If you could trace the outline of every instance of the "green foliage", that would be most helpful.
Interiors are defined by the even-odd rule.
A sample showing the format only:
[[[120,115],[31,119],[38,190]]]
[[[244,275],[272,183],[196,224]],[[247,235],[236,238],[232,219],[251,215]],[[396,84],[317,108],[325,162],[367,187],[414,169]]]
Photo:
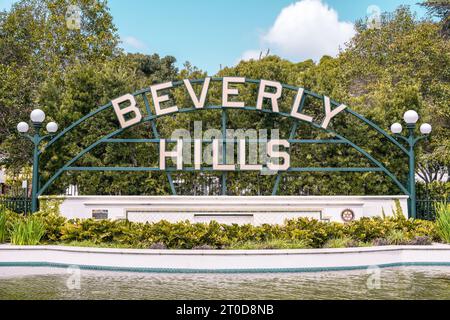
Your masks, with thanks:
[[[62,233],[62,226],[66,223],[66,219],[55,212],[60,212],[49,208],[44,208],[40,211],[33,215],[41,220],[45,227],[45,232],[43,236],[42,241],[47,241],[52,242],[57,241],[61,239]]]
[[[427,8],[429,15],[434,16],[440,19],[442,24],[442,28],[441,32],[444,37],[450,37],[450,2],[447,0],[426,0],[419,4]]]
[[[34,216],[26,218],[22,217],[18,219],[12,223],[11,228],[10,235],[11,243],[17,245],[35,245],[39,244],[41,240],[45,233],[45,226],[41,219]]]
[[[407,234],[402,230],[397,230],[393,229],[395,230],[390,230],[388,234],[387,235],[386,239],[390,245],[403,245],[408,244],[410,240]]]
[[[341,248],[354,247],[359,246],[357,241],[356,243],[351,237],[347,236],[343,236],[345,237],[337,238],[332,238],[328,240],[327,241],[323,247],[326,248]]]
[[[32,218],[39,220],[44,226],[44,232],[41,243],[83,243],[101,246],[144,248],[190,249],[197,248],[214,248],[218,249],[254,247],[258,246],[262,248],[292,248],[351,247],[370,243],[376,240],[385,239],[388,244],[395,244],[406,243],[415,239],[418,244],[432,240],[439,241],[440,237],[433,222],[391,217],[383,219],[379,218],[366,218],[346,224],[321,222],[313,219],[300,218],[286,221],[284,225],[263,225],[259,226],[245,225],[230,225],[220,224],[214,221],[208,224],[192,223],[188,221],[173,223],[162,221],[155,223],[133,223],[126,221],[94,220],[90,219],[69,221],[57,215],[47,212],[40,212]],[[18,222],[25,220],[21,217],[17,217]]]
[[[0,210],[0,244],[5,242],[7,237],[7,220],[6,211],[2,210]]]
[[[308,242],[304,240],[291,240],[278,239],[266,240],[268,241],[259,242],[251,241],[234,243],[226,249],[237,250],[257,250],[280,249],[302,249],[309,248]]]
[[[419,183],[417,185],[417,195],[418,199],[436,199],[438,200],[450,198],[450,182],[440,182],[436,181],[434,182],[429,184]]]
[[[0,16],[0,139],[2,160],[8,166],[19,170],[30,161],[30,142],[19,138],[15,129],[18,119],[26,119],[33,108],[40,107],[63,128],[116,97],[158,83],[176,79],[205,77],[205,73],[187,63],[182,71],[175,67],[175,57],[138,54],[124,54],[117,46],[119,38],[106,2],[90,0],[76,1],[83,13],[82,30],[71,30],[66,27],[65,14],[69,0],[20,0]],[[328,96],[351,107],[386,130],[410,108],[418,110],[422,121],[430,122],[434,129],[429,144],[419,144],[418,157],[420,168],[448,168],[450,161],[450,111],[448,102],[450,98],[450,43],[439,33],[442,23],[418,19],[404,6],[392,13],[384,15],[380,29],[371,29],[358,24],[357,34],[337,58],[325,56],[316,64],[312,60],[296,63],[272,55],[260,60],[243,61],[234,67],[224,68],[216,76],[242,76],[248,78],[269,79],[300,86]],[[398,188],[386,177],[379,173],[288,173],[283,178],[279,194],[399,194]],[[97,194],[164,195],[169,193],[166,175],[158,173],[77,172],[63,175],[48,192],[58,194],[69,184],[77,184],[82,194]],[[72,132],[42,155],[42,181],[46,180],[59,168],[81,150],[118,126],[113,112],[103,112]],[[402,180],[406,181],[405,155],[379,136],[378,132],[343,115],[334,120],[331,129],[345,136],[382,162]],[[144,144],[138,145],[101,144],[78,162],[79,166],[154,166],[157,160],[157,147]],[[340,145],[303,146],[291,149],[293,163],[301,167],[355,167],[372,165],[355,151]],[[279,128],[282,137],[288,137],[292,122],[266,114],[229,109],[229,120],[235,127],[250,129]],[[247,172],[229,174],[228,187],[230,195],[246,193],[254,195],[271,194],[274,178]],[[162,137],[168,137],[174,128],[191,129],[193,120],[204,119],[205,129],[220,128],[220,112],[207,111],[200,115],[184,114],[158,119],[157,125]],[[149,123],[128,130],[119,138],[153,138]],[[328,134],[301,125],[293,138],[330,138]],[[320,122],[321,100],[306,99],[304,111]],[[250,106],[255,104],[256,84],[240,89],[240,99]],[[220,86],[212,83],[207,104],[221,105]],[[189,106],[189,98],[184,90],[176,90],[170,97],[180,106]],[[199,185],[209,177],[174,173],[174,180],[185,179]],[[292,107],[292,92],[280,98],[280,110],[285,111]],[[446,23],[449,19],[442,17],[442,7],[430,3],[426,5]],[[320,234],[307,235],[316,246],[322,242]],[[192,185],[176,191],[185,194],[193,191]]]
[[[10,240],[10,232],[12,224],[14,223],[23,217],[23,216],[20,215],[12,211],[2,208],[4,209],[0,209],[0,243],[3,243],[9,240]]]
[[[15,129],[18,119],[27,119],[32,109],[39,107],[46,111],[46,103],[41,104],[40,101],[45,93],[42,89],[46,81],[56,81],[61,78],[65,71],[75,64],[85,64],[99,63],[110,59],[118,54],[118,44],[119,38],[110,13],[106,1],[86,0],[79,0],[75,2],[83,12],[80,30],[73,30],[67,27],[66,14],[68,7],[74,1],[60,0],[21,0],[14,3],[10,11],[0,12],[0,119],[2,119],[0,129],[0,142],[2,155],[8,155],[2,161],[10,167],[19,168],[30,161],[30,145],[28,141],[17,143],[18,136]]]
[[[397,198],[395,201],[395,209],[393,211],[393,215],[394,219],[401,220],[406,218],[404,214],[403,209],[402,209],[400,201]],[[386,217],[384,216],[383,216],[384,218]]]
[[[55,206],[43,206],[43,210],[29,217],[7,212],[0,212],[0,221],[6,231],[3,239],[15,244],[59,244],[106,247],[129,248],[206,249],[260,248],[264,249],[277,248],[281,249],[298,248],[334,248],[366,246],[372,243],[376,245],[401,244],[425,245],[435,241],[448,241],[450,220],[449,207],[442,206],[439,212],[444,212],[436,223],[430,221],[407,219],[401,214],[393,217],[379,218],[364,218],[346,224],[323,222],[314,219],[302,218],[288,220],[282,225],[232,225],[220,224],[214,221],[207,224],[185,222],[171,223],[164,221],[153,223],[134,223],[127,221],[95,220],[91,219],[81,220],[68,220],[56,213]]]
[[[437,232],[440,237],[444,242],[449,243],[450,243],[450,204],[448,203],[438,203],[436,206],[436,226]]]

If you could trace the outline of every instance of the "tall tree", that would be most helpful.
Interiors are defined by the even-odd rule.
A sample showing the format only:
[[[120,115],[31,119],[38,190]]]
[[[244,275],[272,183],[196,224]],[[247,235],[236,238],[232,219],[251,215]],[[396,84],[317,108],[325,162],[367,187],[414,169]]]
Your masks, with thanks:
[[[420,4],[428,9],[428,13],[433,16],[437,17],[441,19],[442,25],[442,32],[443,36],[448,37],[450,36],[450,0],[427,0]]]
[[[106,1],[85,0],[22,0],[14,4],[9,12],[1,12],[0,17],[0,149],[7,165],[19,168],[26,164],[29,160],[30,155],[28,149],[17,143],[15,127],[19,119],[26,120],[31,110],[38,107],[45,109],[45,105],[37,103],[44,101],[41,91],[44,82],[48,79],[59,79],[72,64],[81,63],[101,62],[113,58],[118,52],[118,37],[109,12]],[[71,8],[79,8],[81,11],[71,12]],[[79,19],[75,24],[68,18]]]

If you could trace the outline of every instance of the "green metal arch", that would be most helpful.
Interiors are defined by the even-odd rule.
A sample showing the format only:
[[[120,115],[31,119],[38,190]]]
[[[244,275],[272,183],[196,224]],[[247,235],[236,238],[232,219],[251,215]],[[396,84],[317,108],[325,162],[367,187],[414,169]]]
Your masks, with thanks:
[[[131,128],[146,122],[151,122],[154,135],[159,139],[159,134],[155,122],[159,118],[174,114],[160,115],[160,116],[152,114],[146,93],[150,92],[150,88],[145,88],[134,93],[133,96],[142,96],[145,104],[148,115],[139,123],[129,127],[119,129],[104,136],[84,149],[76,156],[69,161],[52,176],[37,193],[39,197],[50,187],[59,176],[66,171],[74,171],[78,169],[70,167],[77,161],[100,144],[111,142],[110,140],[116,136]],[[286,118],[295,120],[295,128],[300,123],[306,123],[314,128],[331,134],[337,138],[336,141],[347,144],[361,154],[377,167],[372,170],[365,171],[380,171],[386,174],[399,188],[406,195],[410,194],[406,187],[399,180],[399,179],[380,162],[367,152],[350,140],[332,130],[323,128],[319,125],[301,120],[293,117],[289,114],[284,112],[276,112],[264,109],[260,110],[255,107],[245,107],[238,110],[255,111],[262,113],[274,114]],[[111,102],[100,107],[72,124],[57,135],[39,152],[41,154],[59,140],[82,123],[101,112],[113,107]],[[345,111],[368,125],[381,134],[402,151],[408,155],[408,150],[388,133],[366,118],[347,107]],[[188,113],[196,111],[209,110],[224,110],[234,109],[221,106],[207,106],[202,109],[190,108],[181,109],[176,113]],[[325,97],[313,92],[306,90],[304,92],[305,96],[309,96],[320,99]],[[334,168],[323,168],[323,171],[359,171],[351,168],[340,168],[345,170],[329,170]],[[283,89],[298,91],[301,88],[282,84]],[[173,192],[174,194],[174,189],[170,172],[166,172]],[[174,88],[184,85],[183,81],[172,82]],[[204,83],[205,79],[198,79],[196,80],[190,80],[192,84]],[[260,80],[245,79],[247,83],[259,84]],[[122,168],[122,171],[135,171],[132,166],[128,168]],[[330,100],[332,106],[338,106],[341,104],[333,100]],[[222,81],[224,78],[211,78],[211,81]],[[109,168],[96,168],[100,171],[105,171]],[[275,184],[274,191],[279,181],[280,173]],[[291,140],[296,129],[292,128]],[[310,167],[302,171],[312,171]]]

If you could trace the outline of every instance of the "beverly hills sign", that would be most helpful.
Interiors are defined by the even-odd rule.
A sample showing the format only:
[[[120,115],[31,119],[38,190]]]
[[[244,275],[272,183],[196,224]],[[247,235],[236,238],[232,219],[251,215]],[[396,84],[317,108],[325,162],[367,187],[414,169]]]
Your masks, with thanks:
[[[287,171],[290,167],[290,154],[285,151],[279,151],[280,147],[287,149],[291,146],[289,141],[276,139],[267,141],[267,163],[261,164],[248,164],[245,159],[246,151],[246,140],[238,140],[239,157],[238,162],[239,167],[233,164],[220,163],[220,147],[224,140],[212,139],[212,163],[214,171],[234,171],[238,168],[243,171],[259,171],[265,169],[272,171]],[[121,128],[126,128],[140,123],[144,118],[133,94],[127,94],[111,101]],[[261,80],[256,101],[256,110],[262,110],[264,101],[268,101],[274,113],[279,113],[279,101],[282,96],[283,88],[281,83],[273,81]],[[174,87],[173,81],[151,86],[150,91],[156,116],[160,116],[177,113],[180,109],[177,105],[167,106],[170,98],[166,91]],[[247,83],[244,77],[225,77],[222,81],[222,108],[232,108],[237,109],[246,107],[244,102],[238,101],[239,91],[234,85]],[[177,139],[175,150],[171,151],[167,150],[168,140],[160,139],[160,158],[159,166],[161,170],[166,170],[166,158],[176,159],[176,170],[183,170],[183,143],[182,139]],[[191,99],[195,109],[204,109],[212,78],[205,78],[199,97],[195,92],[191,81],[183,80],[184,86]],[[324,119],[318,125],[327,130],[331,120],[348,107],[343,104],[332,110],[330,97],[324,96]],[[314,119],[310,116],[298,111],[305,94],[304,88],[299,88],[294,99],[290,114],[293,118],[307,122],[313,123]],[[199,139],[194,139],[194,170],[201,170],[203,141]],[[231,101],[232,96],[236,97]]]

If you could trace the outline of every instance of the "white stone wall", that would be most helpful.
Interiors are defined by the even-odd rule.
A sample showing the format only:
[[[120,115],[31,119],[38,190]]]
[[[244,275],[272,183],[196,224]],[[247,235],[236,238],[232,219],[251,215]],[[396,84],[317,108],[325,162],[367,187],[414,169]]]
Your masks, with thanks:
[[[224,223],[236,223],[243,224],[248,223],[259,225],[264,223],[273,224],[282,224],[285,220],[300,217],[310,217],[320,220],[342,222],[341,212],[350,208],[354,213],[356,218],[378,216],[384,211],[386,215],[392,215],[395,204],[395,200],[399,200],[404,214],[407,215],[407,196],[300,196],[249,197],[213,196],[166,196],[162,197],[142,196],[79,196],[77,197],[60,197],[64,200],[60,208],[62,215],[68,218],[92,218],[95,211],[108,211],[108,219],[126,219],[136,222],[156,222],[162,220],[173,222],[188,220],[192,222],[207,222],[214,220]]]
[[[83,248],[52,246],[20,246],[0,245],[0,265],[19,266],[26,264],[44,265],[65,267],[75,265],[89,269],[132,271],[136,270],[152,272],[259,272],[263,270],[272,272],[305,271],[350,270],[356,268],[366,268],[370,266],[386,267],[415,265],[450,266],[450,245],[416,246],[393,246],[362,248],[285,250],[157,250]]]

